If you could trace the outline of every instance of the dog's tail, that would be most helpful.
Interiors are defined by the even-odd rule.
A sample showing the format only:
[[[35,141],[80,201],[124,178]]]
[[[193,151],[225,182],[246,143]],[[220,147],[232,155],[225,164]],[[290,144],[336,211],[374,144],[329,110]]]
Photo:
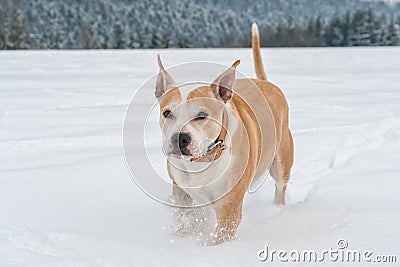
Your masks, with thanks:
[[[257,78],[263,80],[267,80],[262,61],[262,58],[260,48],[260,38],[257,24],[253,22],[252,27],[252,46],[254,62],[254,65]]]

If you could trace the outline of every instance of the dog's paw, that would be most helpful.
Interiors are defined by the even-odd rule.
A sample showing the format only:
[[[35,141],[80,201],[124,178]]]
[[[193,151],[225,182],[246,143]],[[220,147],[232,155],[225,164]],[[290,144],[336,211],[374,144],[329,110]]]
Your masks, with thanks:
[[[232,236],[226,236],[220,237],[222,236],[218,236],[215,234],[211,236],[210,237],[210,238],[206,240],[203,244],[203,245],[208,246],[215,246],[223,244],[228,243],[231,241],[233,241],[239,239],[235,236],[231,237]]]
[[[172,226],[175,233],[176,234],[180,236],[187,236],[193,234],[196,230],[194,218],[194,208],[174,208],[172,211]]]
[[[172,211],[173,230],[176,235],[181,236],[191,236],[199,241],[202,241],[208,239],[208,237],[214,230],[213,219],[209,220],[210,212],[207,208],[203,207],[197,208],[174,208]]]

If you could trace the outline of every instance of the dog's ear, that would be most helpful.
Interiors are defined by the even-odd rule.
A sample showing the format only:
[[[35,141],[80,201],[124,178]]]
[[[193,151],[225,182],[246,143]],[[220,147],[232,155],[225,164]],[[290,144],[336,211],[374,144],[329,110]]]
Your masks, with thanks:
[[[224,72],[216,78],[212,84],[210,86],[217,99],[219,99],[226,103],[231,99],[233,94],[233,90],[236,78],[236,67],[240,64],[240,60],[236,60],[229,69]]]
[[[174,83],[174,81],[167,71],[165,69],[163,65],[161,60],[160,55],[157,55],[157,59],[159,67],[159,73],[157,78],[156,85],[155,95],[158,100]]]

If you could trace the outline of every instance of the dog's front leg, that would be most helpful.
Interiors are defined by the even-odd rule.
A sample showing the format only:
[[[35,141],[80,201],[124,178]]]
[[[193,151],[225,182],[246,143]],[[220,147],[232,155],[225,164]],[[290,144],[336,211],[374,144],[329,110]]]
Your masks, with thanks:
[[[173,201],[175,205],[180,206],[187,207],[191,206],[193,201],[190,195],[188,194],[177,185],[174,180],[172,190],[172,193]]]
[[[217,225],[214,239],[211,245],[216,245],[232,239],[235,237],[237,229],[240,223],[242,216],[242,202],[244,195],[239,193],[232,192],[227,195],[213,204],[213,208],[216,214],[217,221]]]
[[[174,182],[173,184],[172,193],[173,202],[178,207],[173,208],[172,212],[173,228],[176,234],[184,236],[194,233],[194,221],[193,217],[194,217],[195,208],[190,207],[193,201],[189,194],[188,194],[183,190]]]

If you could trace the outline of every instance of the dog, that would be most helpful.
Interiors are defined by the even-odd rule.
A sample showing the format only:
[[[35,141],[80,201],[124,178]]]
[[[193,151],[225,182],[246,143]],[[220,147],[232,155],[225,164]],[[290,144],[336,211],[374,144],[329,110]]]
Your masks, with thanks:
[[[286,203],[286,190],[294,158],[294,146],[289,124],[289,115],[288,104],[282,91],[275,85],[268,81],[263,67],[260,46],[260,39],[257,24],[252,24],[252,48],[256,75],[257,79],[236,79],[236,69],[240,61],[235,61],[232,66],[217,77],[210,85],[192,86],[178,86],[164,67],[158,54],[159,73],[157,77],[155,94],[160,108],[159,122],[164,139],[163,148],[167,158],[167,168],[172,184],[172,196],[179,205],[190,206],[195,201],[201,204],[210,204],[215,212],[217,223],[212,244],[218,244],[234,239],[242,217],[242,207],[245,194],[254,183],[260,180],[269,171],[275,182],[275,203],[281,205]]]

